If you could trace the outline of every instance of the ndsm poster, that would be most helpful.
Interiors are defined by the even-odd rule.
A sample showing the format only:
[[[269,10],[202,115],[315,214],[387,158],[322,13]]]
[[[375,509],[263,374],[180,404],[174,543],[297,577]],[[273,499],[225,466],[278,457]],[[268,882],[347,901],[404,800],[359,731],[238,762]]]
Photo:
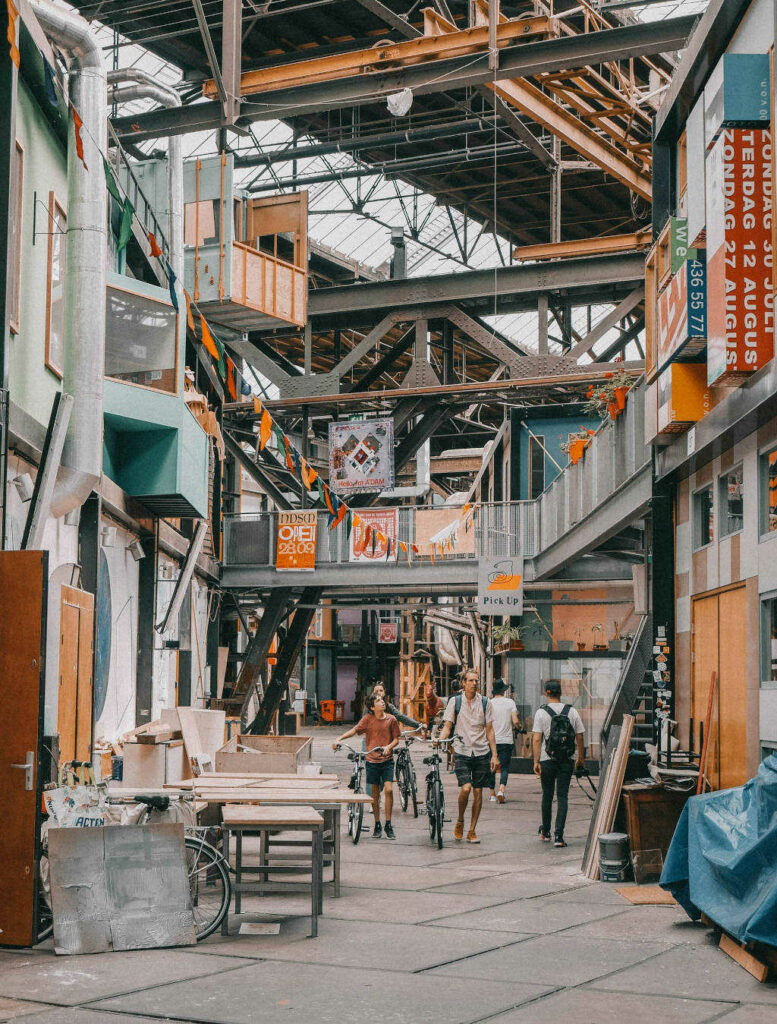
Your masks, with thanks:
[[[523,611],[523,558],[518,556],[494,559],[480,559],[478,571],[478,612],[485,616],[508,615],[521,615]]]
[[[278,513],[276,552],[276,569],[283,571],[311,571],[315,569],[315,560],[317,533],[317,513],[314,509],[304,511],[282,511]]]
[[[329,423],[329,457],[330,465],[329,486],[336,494],[345,495],[362,492],[374,492],[392,488],[394,484],[394,454],[393,421],[389,419],[370,419],[358,421]]]

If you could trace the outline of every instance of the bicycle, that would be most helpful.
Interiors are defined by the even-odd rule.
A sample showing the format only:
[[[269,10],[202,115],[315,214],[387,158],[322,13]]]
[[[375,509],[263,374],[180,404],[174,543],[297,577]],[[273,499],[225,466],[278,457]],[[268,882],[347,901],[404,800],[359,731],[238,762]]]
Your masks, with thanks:
[[[413,816],[418,818],[417,779],[415,770],[410,753],[410,745],[418,739],[417,734],[420,730],[415,730],[411,733],[405,734],[401,737],[400,743],[404,742],[404,746],[398,745],[397,749],[396,770],[396,781],[403,813],[407,811],[409,803],[412,802]]]
[[[345,746],[348,750],[347,758],[354,763],[351,778],[347,786],[359,795],[365,793],[364,779],[366,758],[367,754],[384,749],[378,746],[369,751],[357,751],[345,742],[337,745],[337,750]],[[364,806],[363,802],[348,804],[348,833],[354,845],[358,843],[361,836],[364,811]]]
[[[443,760],[435,748],[434,753],[423,759],[423,763],[430,766],[430,770],[426,776],[426,810],[431,841],[436,842],[439,850],[443,847],[442,829],[444,821],[445,809],[444,793],[439,766]],[[435,740],[436,748],[453,743],[452,739]]]

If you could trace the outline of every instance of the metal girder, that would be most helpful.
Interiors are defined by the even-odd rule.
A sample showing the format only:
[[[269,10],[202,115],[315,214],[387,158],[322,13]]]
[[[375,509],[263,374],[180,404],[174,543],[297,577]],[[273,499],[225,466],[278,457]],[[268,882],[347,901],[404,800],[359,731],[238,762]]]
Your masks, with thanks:
[[[641,316],[606,349],[601,353],[600,360],[605,361],[612,359],[617,353],[623,350],[628,343],[636,339],[640,333],[644,330],[645,324],[644,316]]]
[[[568,354],[568,358],[577,360],[583,355],[589,352],[592,347],[614,326],[631,312],[638,305],[644,301],[645,297],[644,285],[639,285],[608,314],[600,320],[590,333],[574,346]]]
[[[287,605],[292,596],[292,588],[286,587],[272,591],[268,600],[263,607],[263,613],[254,636],[250,640],[245,652],[240,672],[236,681],[233,696],[243,696],[247,701],[254,689],[264,666],[271,643],[283,619]]]
[[[245,469],[260,488],[275,504],[280,510],[291,510],[292,506],[281,491],[259,465],[255,463],[234,438],[228,430],[224,429],[223,433],[225,445],[227,449],[241,466]]]
[[[20,550],[36,550],[43,547],[43,535],[50,510],[70,418],[74,404],[74,396],[61,392],[56,392],[54,399],[40,459],[32,496],[27,513]]]
[[[346,392],[366,390],[387,370],[391,367],[400,356],[413,346],[415,337],[415,330],[414,325],[386,352],[379,359],[360,379],[344,389]]]
[[[477,91],[482,95],[486,96],[509,128],[534,156],[546,167],[550,169],[555,168],[556,162],[554,157],[500,96],[486,85],[480,85]]]
[[[222,106],[222,110],[226,110],[229,100],[222,76],[215,48],[207,22],[207,18],[203,9],[202,0],[191,0],[193,5],[203,44],[214,78],[212,79],[214,96],[218,96]]]
[[[452,307],[446,314],[448,320],[470,338],[475,341],[488,353],[501,362],[511,370],[517,372],[521,362],[530,354],[520,349],[511,347],[484,325],[479,323],[458,307]]]
[[[513,258],[520,262],[585,256],[634,251],[648,248],[652,243],[652,228],[645,228],[637,232],[569,241],[521,246],[513,249]]]
[[[222,74],[225,96],[223,103],[225,125],[235,124],[240,112],[241,45],[242,41],[242,0],[222,0]]]
[[[451,413],[446,406],[433,405],[420,419],[400,442],[395,451],[395,471],[397,475],[411,459],[415,457],[419,449],[431,436],[437,428]]]
[[[683,48],[697,20],[693,15],[648,23],[639,23],[608,30],[523,44],[500,50],[499,69],[488,69],[488,53],[431,61],[377,74],[353,76],[337,81],[284,89],[245,103],[238,123],[291,118],[372,101],[404,88],[411,88],[418,95],[474,86],[490,82],[603,63],[613,60],[652,55]],[[177,108],[165,108],[115,119],[114,127],[120,137],[131,137],[135,141],[216,128],[221,124],[221,104],[217,101],[207,101]]]
[[[325,288],[309,292],[308,317],[313,320],[339,317],[352,326],[360,314],[381,315],[384,310],[397,311],[421,306],[430,307],[429,316],[436,316],[433,307],[468,301],[484,301],[493,307],[494,297],[500,298],[500,312],[536,308],[537,292],[565,291],[575,304],[588,304],[596,291],[604,292],[614,286],[626,286],[629,291],[644,280],[644,257],[636,252],[613,255],[588,257],[551,263],[510,266],[498,270],[490,269],[426,277],[374,282]]]
[[[362,7],[369,11],[393,29],[397,31],[405,37],[409,38],[421,35],[421,32],[413,26],[404,18],[396,13],[380,0],[356,0]]]
[[[262,703],[254,720],[248,727],[248,733],[257,734],[268,732],[273,716],[280,706],[295,662],[301,651],[310,626],[323,593],[322,588],[308,587],[303,590],[286,636],[280,645],[272,677],[266,689]]]
[[[394,325],[394,318],[390,314],[381,320],[376,327],[366,334],[358,344],[347,353],[332,370],[340,379],[367,354],[385,335]]]
[[[186,591],[190,585],[196,563],[203,546],[209,526],[207,520],[198,520],[184,560],[168,607],[162,619],[155,626],[156,631],[161,634],[165,633],[179,613]]]

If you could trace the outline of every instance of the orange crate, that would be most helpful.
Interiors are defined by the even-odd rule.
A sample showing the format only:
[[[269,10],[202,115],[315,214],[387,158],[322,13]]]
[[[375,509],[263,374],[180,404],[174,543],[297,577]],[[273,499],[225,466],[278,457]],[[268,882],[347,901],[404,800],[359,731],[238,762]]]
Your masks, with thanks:
[[[344,723],[345,701],[327,700],[320,701],[321,717],[323,721],[334,723]]]

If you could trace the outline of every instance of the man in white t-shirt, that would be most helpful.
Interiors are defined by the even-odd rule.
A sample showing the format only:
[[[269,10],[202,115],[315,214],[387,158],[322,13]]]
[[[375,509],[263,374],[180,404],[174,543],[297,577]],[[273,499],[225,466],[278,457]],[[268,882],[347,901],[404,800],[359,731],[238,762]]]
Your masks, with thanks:
[[[534,772],[540,777],[542,788],[542,823],[539,829],[540,840],[549,843],[554,790],[557,802],[554,836],[554,846],[565,847],[564,834],[568,803],[568,793],[574,766],[584,767],[584,727],[579,714],[575,708],[561,701],[561,682],[557,679],[549,679],[545,684],[546,704],[535,712],[533,724],[533,742]]]
[[[496,679],[493,684],[491,705],[493,714],[493,723],[500,770],[500,785],[498,795],[495,791],[495,773],[491,779],[491,801],[505,802],[505,793],[514,746],[514,736],[513,729],[519,725],[516,705],[513,699],[505,695],[508,685],[501,679]]]

